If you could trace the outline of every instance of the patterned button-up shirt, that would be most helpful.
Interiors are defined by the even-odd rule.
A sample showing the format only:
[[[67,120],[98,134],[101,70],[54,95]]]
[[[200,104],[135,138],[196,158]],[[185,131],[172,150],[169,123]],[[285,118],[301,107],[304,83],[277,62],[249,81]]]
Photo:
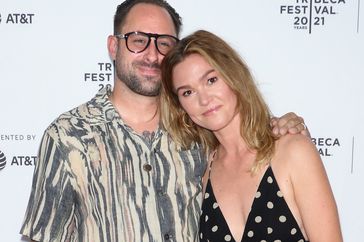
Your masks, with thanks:
[[[152,139],[147,140],[124,123],[108,98],[110,90],[103,89],[89,102],[63,114],[48,127],[43,136],[34,175],[30,199],[21,233],[37,241],[60,241],[109,242],[118,241],[123,242],[156,241],[195,241],[197,236],[202,187],[201,178],[205,168],[206,161],[203,152],[197,145],[189,150],[181,150],[171,139],[166,131],[158,129]]]

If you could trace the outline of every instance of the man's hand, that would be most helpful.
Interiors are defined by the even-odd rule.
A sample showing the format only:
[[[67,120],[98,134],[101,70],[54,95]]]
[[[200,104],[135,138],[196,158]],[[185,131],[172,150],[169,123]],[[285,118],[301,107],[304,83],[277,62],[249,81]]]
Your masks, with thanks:
[[[278,137],[282,136],[288,134],[286,133],[295,134],[300,133],[307,136],[308,137],[310,137],[310,134],[306,126],[302,117],[298,116],[294,113],[290,112],[279,118],[275,117],[274,116],[271,120],[271,126],[274,134]]]

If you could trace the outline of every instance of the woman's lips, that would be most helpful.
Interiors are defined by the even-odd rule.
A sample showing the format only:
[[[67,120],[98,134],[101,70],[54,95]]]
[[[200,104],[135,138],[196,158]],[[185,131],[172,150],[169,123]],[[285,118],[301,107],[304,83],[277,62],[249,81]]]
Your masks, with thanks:
[[[208,116],[213,114],[220,109],[221,105],[219,105],[208,109],[207,111],[203,113],[204,116]]]

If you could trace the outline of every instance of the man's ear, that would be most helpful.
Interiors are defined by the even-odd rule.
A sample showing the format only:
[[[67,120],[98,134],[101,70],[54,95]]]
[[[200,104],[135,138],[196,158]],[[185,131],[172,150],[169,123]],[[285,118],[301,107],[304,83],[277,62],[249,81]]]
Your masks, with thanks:
[[[107,41],[107,46],[110,58],[114,61],[116,57],[116,55],[118,48],[118,38],[113,35],[109,35]]]

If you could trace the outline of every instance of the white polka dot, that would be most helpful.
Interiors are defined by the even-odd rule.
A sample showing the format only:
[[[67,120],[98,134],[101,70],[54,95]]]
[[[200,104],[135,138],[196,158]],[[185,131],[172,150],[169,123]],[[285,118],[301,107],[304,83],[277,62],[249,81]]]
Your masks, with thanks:
[[[305,242],[303,241],[305,240],[301,239],[297,242]]]
[[[283,193],[279,190],[278,192],[277,190],[277,196],[279,197],[283,197]]]
[[[203,234],[201,232],[200,234],[200,239],[204,238],[203,237]]]
[[[218,230],[218,226],[216,225],[214,226],[213,226],[211,230],[213,231],[211,232],[216,232]]]
[[[215,202],[213,205],[213,209],[216,209],[218,206],[219,205]]]
[[[209,198],[210,194],[206,192],[204,196],[205,199]]]
[[[271,184],[272,182],[273,184],[273,180],[271,176],[270,175],[267,179],[267,182]]]
[[[205,215],[205,222],[208,221],[209,218],[208,215]]]
[[[254,232],[253,231],[249,231],[247,235],[248,235],[248,237],[252,238],[254,236]]]
[[[281,240],[274,240],[274,242],[281,242]]]
[[[261,216],[257,216],[256,218],[255,216],[255,221],[256,223],[260,223],[262,221],[262,217]]]
[[[266,240],[262,240],[259,242],[268,242]]]
[[[279,221],[283,223],[286,222],[286,217],[282,215],[282,216],[279,217]]]
[[[226,235],[224,238],[225,241],[231,241],[232,238],[231,235]]]
[[[296,234],[297,231],[296,228],[293,228],[291,231],[292,236],[293,235]]]
[[[272,202],[268,202],[267,205],[268,208],[271,209],[275,206],[274,205]]]
[[[270,227],[267,228],[267,233],[270,234],[273,232],[273,229]]]
[[[257,191],[255,197],[255,198],[259,198],[261,196],[261,192]]]

